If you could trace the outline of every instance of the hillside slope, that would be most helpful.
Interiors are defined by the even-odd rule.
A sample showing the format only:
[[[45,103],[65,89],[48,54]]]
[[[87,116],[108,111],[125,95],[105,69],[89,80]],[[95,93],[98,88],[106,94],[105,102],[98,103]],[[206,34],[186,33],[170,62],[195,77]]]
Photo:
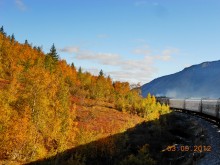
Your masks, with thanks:
[[[6,35],[2,26],[0,30],[0,128],[0,164],[22,164],[47,158],[55,155],[91,142],[126,130],[145,120],[157,120],[162,115],[169,113],[169,107],[156,103],[155,97],[149,95],[145,100],[139,94],[138,89],[131,91],[129,82],[112,81],[111,76],[105,77],[102,70],[98,76],[93,75],[88,72],[83,72],[81,68],[77,69],[73,63],[70,66],[65,60],[61,60],[53,43],[49,53],[44,53],[40,47],[33,46],[26,40],[23,44],[16,41],[14,35],[10,36]],[[114,141],[104,146],[112,145],[117,146]],[[78,161],[78,155],[76,155],[76,161]]]
[[[220,61],[214,61],[212,62],[206,62],[196,65],[194,65],[184,69],[181,71],[174,74],[169,75],[158,78],[142,86],[142,95],[145,96],[149,93],[153,94],[154,95],[161,95],[171,97],[180,97],[178,98],[187,97],[204,97],[219,98],[220,96],[220,76],[219,78],[220,72]]]

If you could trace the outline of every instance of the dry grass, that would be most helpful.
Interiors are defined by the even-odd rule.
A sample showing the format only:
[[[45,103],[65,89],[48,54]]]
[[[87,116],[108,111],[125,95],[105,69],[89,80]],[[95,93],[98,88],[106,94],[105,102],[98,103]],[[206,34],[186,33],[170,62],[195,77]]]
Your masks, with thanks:
[[[78,123],[78,130],[79,130],[77,142],[78,142],[78,145],[83,144],[85,144],[98,139],[107,137],[114,134],[123,132],[130,128],[131,128],[140,123],[144,121],[144,119],[138,116],[127,113],[120,112],[112,107],[114,107],[114,105],[113,104],[102,102],[104,101],[97,101],[86,99],[84,101],[82,105],[82,102],[78,99],[73,97],[73,101],[76,105],[76,119]]]

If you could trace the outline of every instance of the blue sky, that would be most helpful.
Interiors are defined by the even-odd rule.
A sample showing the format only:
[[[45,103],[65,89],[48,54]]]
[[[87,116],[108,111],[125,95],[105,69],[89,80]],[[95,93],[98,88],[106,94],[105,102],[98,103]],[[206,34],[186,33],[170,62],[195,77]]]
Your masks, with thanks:
[[[191,65],[207,61],[219,60],[220,54],[220,0],[0,0],[0,26],[3,26],[8,35],[14,33],[16,40],[22,43],[27,39],[32,44],[38,46],[42,46],[45,53],[49,51],[52,44],[54,43],[59,53],[60,57],[69,63],[74,62],[76,67],[81,66],[84,71],[89,71],[97,75],[101,68],[106,75],[110,75],[115,80],[128,81],[132,83],[139,83],[144,84],[158,77],[177,72]]]

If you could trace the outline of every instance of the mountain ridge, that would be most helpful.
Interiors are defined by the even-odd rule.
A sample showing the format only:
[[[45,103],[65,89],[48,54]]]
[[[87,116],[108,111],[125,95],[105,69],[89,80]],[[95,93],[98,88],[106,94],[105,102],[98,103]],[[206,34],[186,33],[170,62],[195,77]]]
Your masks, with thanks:
[[[197,64],[187,67],[180,71],[172,74],[163,76],[155,79],[148,83],[144,84],[141,88],[143,97],[146,97],[147,94],[150,93],[157,96],[162,96],[182,98],[189,97],[205,97],[216,98],[220,97],[220,86],[217,85],[220,84],[220,60],[216,60],[218,61],[208,61]]]

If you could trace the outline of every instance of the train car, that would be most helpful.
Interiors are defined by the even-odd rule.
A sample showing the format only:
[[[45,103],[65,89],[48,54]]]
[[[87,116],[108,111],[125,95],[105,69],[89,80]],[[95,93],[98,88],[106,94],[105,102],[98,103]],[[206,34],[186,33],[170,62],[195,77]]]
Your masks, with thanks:
[[[202,113],[206,114],[207,115],[214,117],[219,117],[219,103],[217,99],[205,99],[203,100],[202,101]]]
[[[156,97],[157,102],[159,102],[161,104],[169,105],[169,98],[168,97],[160,96],[161,97]]]
[[[202,112],[202,100],[200,99],[185,99],[185,110],[196,112]]]
[[[186,109],[185,108],[185,99],[169,99],[169,104],[170,108],[182,110]]]
[[[173,99],[169,99],[169,105],[171,109],[182,110],[194,112],[199,113],[203,113],[201,114],[207,115],[213,119],[216,119],[220,124],[220,99],[206,99],[208,98],[202,99],[197,99],[193,98],[189,99],[181,99],[171,98]]]

